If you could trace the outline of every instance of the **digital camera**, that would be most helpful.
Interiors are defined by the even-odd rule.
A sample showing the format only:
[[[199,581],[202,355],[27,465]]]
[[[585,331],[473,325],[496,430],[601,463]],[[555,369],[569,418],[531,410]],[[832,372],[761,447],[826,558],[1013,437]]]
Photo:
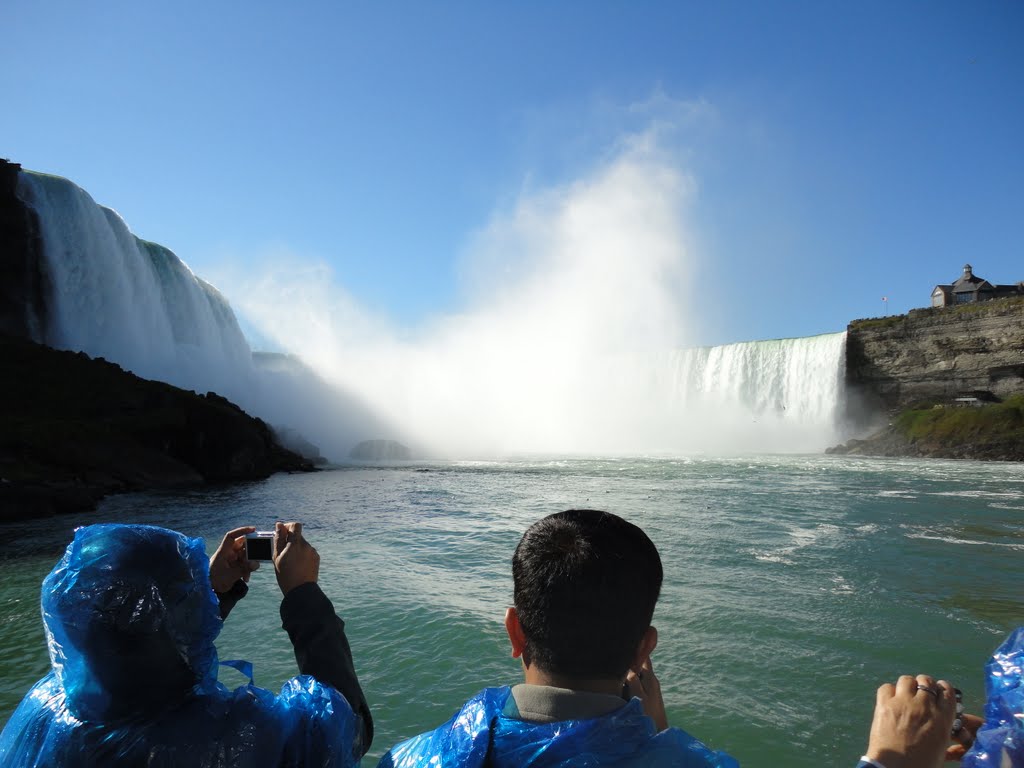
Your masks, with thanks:
[[[246,554],[247,560],[258,561],[272,561],[275,531],[259,531],[245,535]]]

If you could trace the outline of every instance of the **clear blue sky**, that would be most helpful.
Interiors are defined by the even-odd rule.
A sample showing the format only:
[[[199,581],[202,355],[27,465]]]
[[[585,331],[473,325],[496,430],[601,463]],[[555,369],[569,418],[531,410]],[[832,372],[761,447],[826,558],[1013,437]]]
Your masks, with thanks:
[[[933,284],[953,280],[966,260],[992,282],[1024,281],[1024,4],[1018,0],[895,2],[399,2],[52,2],[5,0],[0,7],[0,154],[31,168],[68,177],[122,215],[136,234],[172,248],[199,274],[216,283],[225,263],[258,265],[281,253],[331,266],[337,286],[366,308],[407,329],[458,310],[465,299],[461,278],[466,253],[479,232],[525,195],[569,186],[610,162],[624,138],[656,128],[665,160],[693,184],[682,218],[693,249],[686,295],[691,313],[701,318],[696,342],[705,344],[840,331],[850,319],[881,314],[885,295],[891,313],[926,304]]]

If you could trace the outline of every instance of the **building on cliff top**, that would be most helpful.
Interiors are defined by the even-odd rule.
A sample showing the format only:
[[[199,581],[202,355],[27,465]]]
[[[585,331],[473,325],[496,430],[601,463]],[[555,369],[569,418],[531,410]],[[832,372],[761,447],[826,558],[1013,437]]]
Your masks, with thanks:
[[[1024,295],[1024,282],[1011,285],[997,285],[974,275],[971,264],[965,264],[962,275],[951,284],[937,284],[931,294],[932,307],[941,307],[957,304],[971,303],[1010,296]]]

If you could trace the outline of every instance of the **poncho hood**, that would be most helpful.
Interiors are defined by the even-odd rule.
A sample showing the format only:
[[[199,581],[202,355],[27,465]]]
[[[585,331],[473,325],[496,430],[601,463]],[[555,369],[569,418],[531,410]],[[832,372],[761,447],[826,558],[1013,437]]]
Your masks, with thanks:
[[[209,563],[202,540],[155,526],[104,524],[78,528],[64,555],[43,582],[41,607],[53,671],[65,694],[68,710],[80,720],[95,721],[150,714],[181,702],[191,691],[210,689],[216,685],[217,656],[214,644],[222,623],[209,579]]]

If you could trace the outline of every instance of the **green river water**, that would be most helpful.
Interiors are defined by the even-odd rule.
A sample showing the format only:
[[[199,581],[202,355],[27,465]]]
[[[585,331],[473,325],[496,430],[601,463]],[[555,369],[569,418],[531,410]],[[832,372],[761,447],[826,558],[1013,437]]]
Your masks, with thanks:
[[[276,519],[302,519],[308,537],[321,553],[321,583],[346,621],[358,671],[375,716],[376,735],[367,766],[392,743],[443,722],[479,688],[518,681],[518,663],[510,658],[501,618],[511,599],[510,556],[524,528],[545,514],[576,505],[610,510],[642,526],[658,546],[665,566],[665,586],[655,617],[660,639],[653,663],[662,682],[670,721],[750,766],[851,766],[864,748],[876,686],[903,673],[925,672],[951,680],[964,691],[969,710],[983,706],[983,664],[1001,639],[1024,620],[1024,465],[942,461],[883,460],[816,456],[766,456],[739,458],[530,459],[330,470],[308,475],[278,475],[265,482],[183,494],[145,494],[109,498],[96,513],[0,527],[0,722],[5,722],[29,686],[49,669],[38,606],[40,582],[59,556],[76,525],[111,520],[158,524],[205,537],[211,552],[223,531],[240,524],[270,525]],[[279,593],[270,570],[254,573],[250,594],[231,615],[218,642],[221,658],[245,658],[255,662],[257,683],[274,689],[295,672],[295,662],[278,616]],[[232,687],[244,681],[234,670],[224,670],[221,680]]]

